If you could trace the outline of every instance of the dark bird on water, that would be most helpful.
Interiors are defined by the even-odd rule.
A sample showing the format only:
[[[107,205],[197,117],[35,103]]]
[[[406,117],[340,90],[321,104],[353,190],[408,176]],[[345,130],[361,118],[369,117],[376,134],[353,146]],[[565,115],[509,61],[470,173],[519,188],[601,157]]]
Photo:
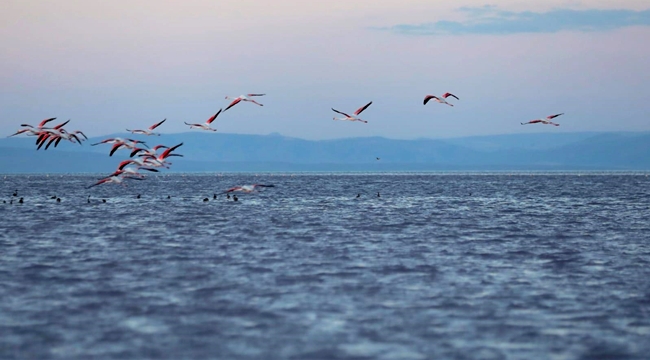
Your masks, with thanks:
[[[21,197],[18,202],[18,203],[22,204],[23,202],[23,197]]]
[[[141,198],[141,196],[139,193],[136,198],[139,199]]]
[[[238,199],[236,195],[233,195],[233,199],[234,201],[238,201]]]
[[[61,199],[57,197],[56,202],[60,203],[61,201]]]
[[[378,197],[380,197],[380,193],[378,191],[377,196]]]
[[[356,198],[360,198],[360,194],[357,194]]]
[[[213,194],[213,200],[216,200],[217,199],[217,195],[215,194]]]

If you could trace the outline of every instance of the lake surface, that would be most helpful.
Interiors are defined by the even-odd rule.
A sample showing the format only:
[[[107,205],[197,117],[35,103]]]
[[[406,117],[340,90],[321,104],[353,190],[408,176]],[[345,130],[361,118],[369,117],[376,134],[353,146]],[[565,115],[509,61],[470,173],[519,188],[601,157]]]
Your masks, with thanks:
[[[107,184],[87,189],[100,175],[8,175],[0,180],[0,253],[0,359],[102,359],[106,358],[231,359],[534,359],[643,359],[650,353],[650,178],[647,174],[433,173],[429,174],[266,174],[158,175],[121,185]],[[238,194],[239,201],[212,195],[234,186],[257,183],[276,185],[254,194]]]

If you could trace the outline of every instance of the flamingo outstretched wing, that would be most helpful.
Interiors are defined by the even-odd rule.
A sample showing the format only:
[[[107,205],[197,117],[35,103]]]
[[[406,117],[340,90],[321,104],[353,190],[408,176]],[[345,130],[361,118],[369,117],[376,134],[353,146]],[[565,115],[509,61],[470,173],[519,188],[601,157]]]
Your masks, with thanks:
[[[362,112],[372,104],[372,101],[367,104],[361,107],[354,112],[355,115],[359,115]]]
[[[438,99],[438,97],[433,95],[426,95],[423,101],[423,105],[426,105],[428,101],[429,102],[432,99]]]
[[[221,109],[206,121],[206,124],[211,124],[219,115],[222,111],[222,109]]]
[[[164,159],[169,156],[172,151],[173,151],[177,148],[183,145],[183,143],[181,143],[179,144],[174,146],[166,149],[160,156],[159,159]]]
[[[456,98],[458,101],[459,99],[459,98],[453,94],[448,92],[444,94],[443,97],[446,98],[450,96]]]
[[[247,94],[247,96],[263,96],[266,94]]]
[[[547,116],[547,119],[552,119],[561,115],[563,115],[563,113],[560,113],[558,114]]]
[[[158,123],[155,124],[149,127],[149,130],[152,130],[159,126],[166,121],[166,118],[164,119]]]
[[[241,98],[237,98],[235,99],[228,105],[224,111],[226,111],[232,107],[240,102],[241,102],[242,99]]]
[[[56,117],[51,118],[45,119],[39,123],[38,127],[41,128],[47,123],[56,119]],[[21,125],[24,126],[26,125]]]
[[[349,118],[351,118],[351,116],[343,112],[337,110],[333,108],[332,109],[333,111],[337,113],[341,114]]]
[[[60,124],[56,125],[53,129],[56,129],[57,130],[61,128],[67,124],[68,122],[69,124],[70,119]]]

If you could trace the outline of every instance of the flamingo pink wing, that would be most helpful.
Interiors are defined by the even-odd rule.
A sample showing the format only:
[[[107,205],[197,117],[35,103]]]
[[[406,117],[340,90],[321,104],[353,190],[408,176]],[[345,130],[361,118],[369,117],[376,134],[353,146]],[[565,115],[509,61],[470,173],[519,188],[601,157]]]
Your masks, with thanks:
[[[211,124],[218,116],[222,111],[222,109],[220,109],[220,110],[206,121],[206,124]]]
[[[241,101],[241,98],[237,98],[231,102],[226,108],[224,111],[225,111],[237,104]]]
[[[372,101],[367,104],[363,106],[356,110],[354,114],[357,115],[358,115],[362,112],[372,104]]]
[[[152,130],[159,126],[166,121],[166,118],[160,122],[153,125],[149,127],[149,130]]]
[[[42,120],[39,124],[38,127],[42,127],[48,122],[52,121],[56,119],[56,117],[52,118],[50,118]]]
[[[426,95],[423,102],[423,105],[426,105],[430,100],[435,98],[436,100],[437,98],[437,97],[433,95]]]

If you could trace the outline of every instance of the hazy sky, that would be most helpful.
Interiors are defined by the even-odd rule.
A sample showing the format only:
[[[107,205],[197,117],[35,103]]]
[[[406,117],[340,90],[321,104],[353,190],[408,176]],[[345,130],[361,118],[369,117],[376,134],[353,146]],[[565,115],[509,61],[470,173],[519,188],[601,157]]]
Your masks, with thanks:
[[[67,128],[84,130],[89,136],[121,131],[127,128],[144,128],[167,117],[168,121],[159,128],[162,133],[188,131],[183,122],[202,122],[229,102],[223,97],[251,93],[267,93],[259,100],[265,107],[242,103],[220,116],[213,125],[221,132],[265,134],[276,132],[289,136],[314,139],[380,135],[391,138],[444,137],[527,132],[568,131],[650,131],[650,5],[647,0],[500,0],[484,1],[382,0],[332,0],[325,2],[294,0],[257,1],[171,0],[102,1],[74,0],[2,0],[0,10],[0,132],[11,135],[23,122],[36,123],[49,116],[71,121]],[[333,121],[331,107],[350,112],[369,101],[374,102],[363,114],[368,124]],[[422,106],[424,94],[441,94],[449,90],[460,98],[455,107],[434,103]],[[520,126],[520,122],[560,112],[560,127],[537,125]]]

